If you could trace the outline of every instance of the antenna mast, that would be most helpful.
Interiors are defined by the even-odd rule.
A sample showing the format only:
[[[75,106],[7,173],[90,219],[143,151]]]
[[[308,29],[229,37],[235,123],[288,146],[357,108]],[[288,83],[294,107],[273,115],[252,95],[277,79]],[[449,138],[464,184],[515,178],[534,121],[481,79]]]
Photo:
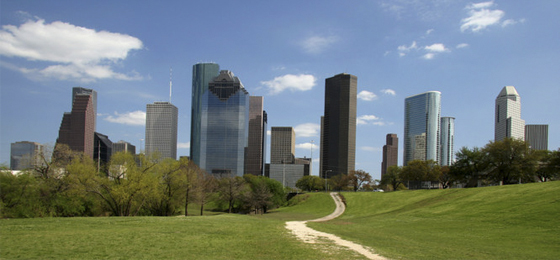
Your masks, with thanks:
[[[171,103],[172,95],[172,67],[170,67],[170,81],[169,86],[170,90],[169,95],[169,103]]]

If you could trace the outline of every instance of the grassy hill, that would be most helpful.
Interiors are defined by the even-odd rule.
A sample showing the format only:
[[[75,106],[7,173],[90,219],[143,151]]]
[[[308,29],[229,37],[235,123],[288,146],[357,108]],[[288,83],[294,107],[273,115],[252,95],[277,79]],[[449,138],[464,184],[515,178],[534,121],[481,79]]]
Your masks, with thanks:
[[[344,238],[375,248],[378,253],[393,259],[560,259],[560,181],[554,182],[466,189],[404,191],[383,193],[343,193],[348,206],[344,215],[328,223],[309,223],[310,227],[327,232],[334,233]]]
[[[384,256],[394,259],[558,259],[560,255],[560,182],[542,183],[466,189],[407,191],[380,193],[344,193],[348,207],[344,215],[327,223],[307,223],[312,227],[371,247]],[[0,259],[279,259],[364,259],[360,256],[346,251],[323,250],[315,245],[301,243],[285,230],[285,221],[314,219],[330,214],[334,209],[334,204],[328,193],[310,193],[296,197],[297,205],[279,209],[262,216],[213,213],[209,216],[173,217],[114,217],[78,218],[0,219]]]

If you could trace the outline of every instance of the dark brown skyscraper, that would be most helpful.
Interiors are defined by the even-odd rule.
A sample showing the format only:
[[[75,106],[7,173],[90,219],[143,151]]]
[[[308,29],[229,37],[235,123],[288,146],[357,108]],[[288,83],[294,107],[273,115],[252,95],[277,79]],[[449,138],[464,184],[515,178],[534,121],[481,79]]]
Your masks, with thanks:
[[[386,139],[386,145],[383,146],[383,158],[381,170],[381,176],[383,176],[386,172],[387,174],[387,170],[390,166],[394,166],[398,164],[398,139],[397,134],[387,134]]]
[[[91,158],[93,158],[94,148],[95,117],[94,98],[93,93],[96,91],[91,90],[91,93],[77,93],[73,95],[72,112],[64,114],[59,132],[59,136],[57,140],[57,143],[67,144],[72,150],[76,151],[83,152]]]
[[[321,176],[329,178],[342,173],[347,174],[355,169],[356,124],[357,106],[357,76],[344,73],[325,79],[325,103],[324,116],[321,124]]]
[[[263,176],[264,174],[265,151],[266,129],[267,125],[265,113],[263,110],[263,97],[259,96],[250,96],[249,109],[249,127],[247,152],[245,158],[245,173],[254,175]]]

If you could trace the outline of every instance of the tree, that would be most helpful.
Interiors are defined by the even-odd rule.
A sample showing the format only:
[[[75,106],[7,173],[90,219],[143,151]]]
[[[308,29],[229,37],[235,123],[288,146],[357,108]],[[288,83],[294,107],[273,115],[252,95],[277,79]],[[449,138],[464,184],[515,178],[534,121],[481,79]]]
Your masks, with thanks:
[[[453,179],[451,174],[450,173],[450,167],[448,166],[444,166],[440,168],[439,182],[444,190],[450,187],[453,183]]]
[[[456,161],[450,168],[449,174],[458,182],[465,183],[466,187],[477,187],[480,180],[483,180],[485,177],[485,173],[488,168],[489,164],[485,152],[477,147],[470,149],[466,147],[462,147],[456,154]]]
[[[526,181],[531,181],[530,173],[537,162],[528,153],[529,150],[526,142],[519,139],[505,138],[505,140],[488,143],[483,149],[487,156],[490,169],[490,178],[495,181],[503,183],[504,185],[517,183],[523,179]]]
[[[207,173],[199,168],[192,162],[192,167],[196,167],[197,179],[196,185],[197,193],[196,200],[200,206],[200,215],[203,216],[204,206],[214,195],[218,187],[218,183],[216,179],[215,179],[213,175]],[[188,203],[185,207],[185,214],[187,214],[187,209]]]
[[[362,187],[362,185],[369,183],[372,179],[370,174],[362,170],[355,170],[357,171],[352,171],[348,176],[349,181],[350,185],[352,185],[355,192]]]
[[[271,201],[272,195],[266,181],[267,178],[263,176],[258,176],[247,174],[243,177],[250,187],[251,191],[245,194],[245,202],[252,210],[253,208],[256,215],[259,211],[262,215],[264,213],[267,207],[272,205]]]
[[[380,184],[386,186],[391,185],[393,191],[397,190],[399,186],[403,184],[402,177],[402,167],[395,165],[394,166],[390,166],[387,170],[387,172],[383,175]]]
[[[331,190],[340,191],[345,190],[348,188],[350,181],[348,175],[344,174],[345,173],[341,173],[336,175],[335,175],[328,180],[328,182],[331,188]]]
[[[220,200],[225,201],[228,205],[228,213],[232,213],[235,203],[240,203],[242,200],[244,195],[248,190],[247,184],[244,179],[238,176],[232,176],[230,177],[224,177],[219,180],[218,191]]]
[[[78,183],[83,190],[96,196],[100,199],[108,210],[115,216],[126,216],[137,215],[145,205],[157,188],[158,180],[156,174],[151,171],[157,164],[157,159],[140,155],[138,164],[132,154],[125,152],[121,152],[113,154],[108,168],[109,169],[108,176],[102,173],[98,173],[95,167],[92,163],[80,164],[80,161],[74,160],[72,164],[68,166],[68,172],[75,178],[75,182]]]
[[[41,208],[38,196],[37,183],[36,178],[28,172],[24,172],[18,175],[14,175],[8,170],[0,172],[0,216],[6,218],[23,218],[34,217],[41,214],[36,210]]]
[[[297,181],[296,183],[296,187],[304,191],[309,191],[320,190],[324,189],[324,180],[317,176],[309,175],[305,176],[304,176]]]

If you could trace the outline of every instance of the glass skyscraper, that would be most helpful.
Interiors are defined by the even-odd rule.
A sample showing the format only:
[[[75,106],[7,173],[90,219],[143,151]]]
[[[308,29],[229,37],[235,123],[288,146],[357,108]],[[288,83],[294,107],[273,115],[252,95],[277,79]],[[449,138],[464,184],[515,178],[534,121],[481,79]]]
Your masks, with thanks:
[[[244,163],[245,155],[248,144],[249,110],[249,94],[245,89],[239,79],[231,72],[223,69],[218,76],[208,83],[208,91],[202,94],[201,102],[200,129],[200,148],[198,162],[198,166],[210,173],[225,176],[242,176],[244,173]],[[196,135],[190,138],[196,139]]]
[[[506,138],[515,138],[524,140],[525,136],[525,121],[521,119],[521,107],[520,96],[513,86],[505,86],[496,99],[495,103],[495,141],[500,141]]]
[[[453,147],[454,143],[455,117],[441,117],[440,145],[440,157],[439,164],[442,166],[450,166],[454,161],[454,149]]]
[[[191,116],[191,127],[190,150],[190,160],[194,162],[195,164],[200,166],[201,136],[201,130],[202,102],[203,96],[208,90],[208,83],[214,78],[219,75],[219,65],[214,63],[200,63],[193,65],[192,87]]]
[[[441,92],[437,91],[430,91],[424,93],[408,97],[405,100],[404,144],[404,156],[403,165],[406,166],[410,160],[430,160],[439,161],[439,143],[441,100]]]
[[[145,151],[147,155],[149,155],[155,152],[159,152],[160,158],[171,158],[176,159],[177,155],[177,144],[178,108],[169,102],[155,102],[152,104],[147,104],[146,113]]]

